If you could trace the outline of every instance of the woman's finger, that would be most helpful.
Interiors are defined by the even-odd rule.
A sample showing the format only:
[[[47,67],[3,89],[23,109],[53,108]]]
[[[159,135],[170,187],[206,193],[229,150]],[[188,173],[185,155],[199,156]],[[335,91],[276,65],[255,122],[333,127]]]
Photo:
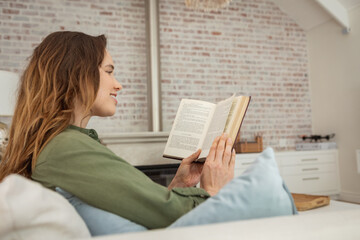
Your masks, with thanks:
[[[220,139],[217,147],[216,150],[215,160],[221,163],[222,163],[224,151],[225,150],[225,146],[227,138],[227,134],[225,133],[223,134],[222,135]]]
[[[232,156],[232,139],[230,138],[229,137],[226,141],[225,152],[224,150],[223,159],[223,164],[227,166],[228,166],[231,160]]]
[[[215,138],[213,142],[208,155],[206,159],[206,161],[214,161],[215,159],[215,155],[217,147],[220,137],[221,136],[219,136]]]
[[[183,159],[182,162],[189,163],[193,162],[198,159],[199,156],[201,152],[201,149],[198,149],[197,151],[186,158]]]
[[[235,149],[232,149],[231,158],[230,163],[229,161],[229,166],[230,170],[234,170],[235,165],[236,155]]]

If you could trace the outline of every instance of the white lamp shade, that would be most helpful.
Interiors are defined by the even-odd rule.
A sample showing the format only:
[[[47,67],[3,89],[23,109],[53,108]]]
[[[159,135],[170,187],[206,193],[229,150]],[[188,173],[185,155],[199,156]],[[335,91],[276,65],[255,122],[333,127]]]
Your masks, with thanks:
[[[3,116],[12,116],[14,112],[14,108],[16,103],[17,90],[19,78],[17,74],[16,73],[0,70],[0,115]]]

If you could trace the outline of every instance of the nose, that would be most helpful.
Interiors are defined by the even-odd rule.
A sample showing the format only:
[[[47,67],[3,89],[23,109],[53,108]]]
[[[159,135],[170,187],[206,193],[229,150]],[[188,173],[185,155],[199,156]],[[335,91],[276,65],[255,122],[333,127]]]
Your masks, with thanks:
[[[116,91],[120,91],[122,89],[122,85],[115,79],[115,87]]]

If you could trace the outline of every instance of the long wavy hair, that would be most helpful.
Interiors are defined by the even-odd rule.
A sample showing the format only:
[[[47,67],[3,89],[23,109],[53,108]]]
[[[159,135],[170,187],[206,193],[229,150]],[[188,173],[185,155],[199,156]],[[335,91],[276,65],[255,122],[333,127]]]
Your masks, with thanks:
[[[9,141],[0,164],[0,181],[12,172],[30,178],[35,167],[37,158],[47,143],[66,128],[72,122],[75,100],[84,106],[86,113],[90,113],[98,91],[100,78],[99,69],[104,57],[106,46],[106,39],[104,35],[94,37],[80,32],[63,31],[51,33],[36,47],[25,70],[22,75],[18,91],[17,101],[9,135]]]

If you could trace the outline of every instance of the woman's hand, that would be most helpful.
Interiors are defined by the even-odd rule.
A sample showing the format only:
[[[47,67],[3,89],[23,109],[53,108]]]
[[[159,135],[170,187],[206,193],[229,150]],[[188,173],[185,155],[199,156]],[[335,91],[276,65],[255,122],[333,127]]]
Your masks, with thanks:
[[[220,137],[215,138],[205,162],[203,168],[200,181],[200,187],[204,188],[208,193],[212,196],[216,195],[218,191],[234,177],[235,155],[235,150],[231,150],[233,143],[231,139],[227,137],[227,134],[224,134]]]
[[[191,187],[196,185],[200,180],[200,176],[202,171],[203,165],[203,163],[197,163],[193,161],[197,160],[202,150],[198,150],[198,151],[186,158],[182,160],[182,161],[177,171],[175,176],[172,181],[168,187],[169,191],[170,190],[175,187]]]

